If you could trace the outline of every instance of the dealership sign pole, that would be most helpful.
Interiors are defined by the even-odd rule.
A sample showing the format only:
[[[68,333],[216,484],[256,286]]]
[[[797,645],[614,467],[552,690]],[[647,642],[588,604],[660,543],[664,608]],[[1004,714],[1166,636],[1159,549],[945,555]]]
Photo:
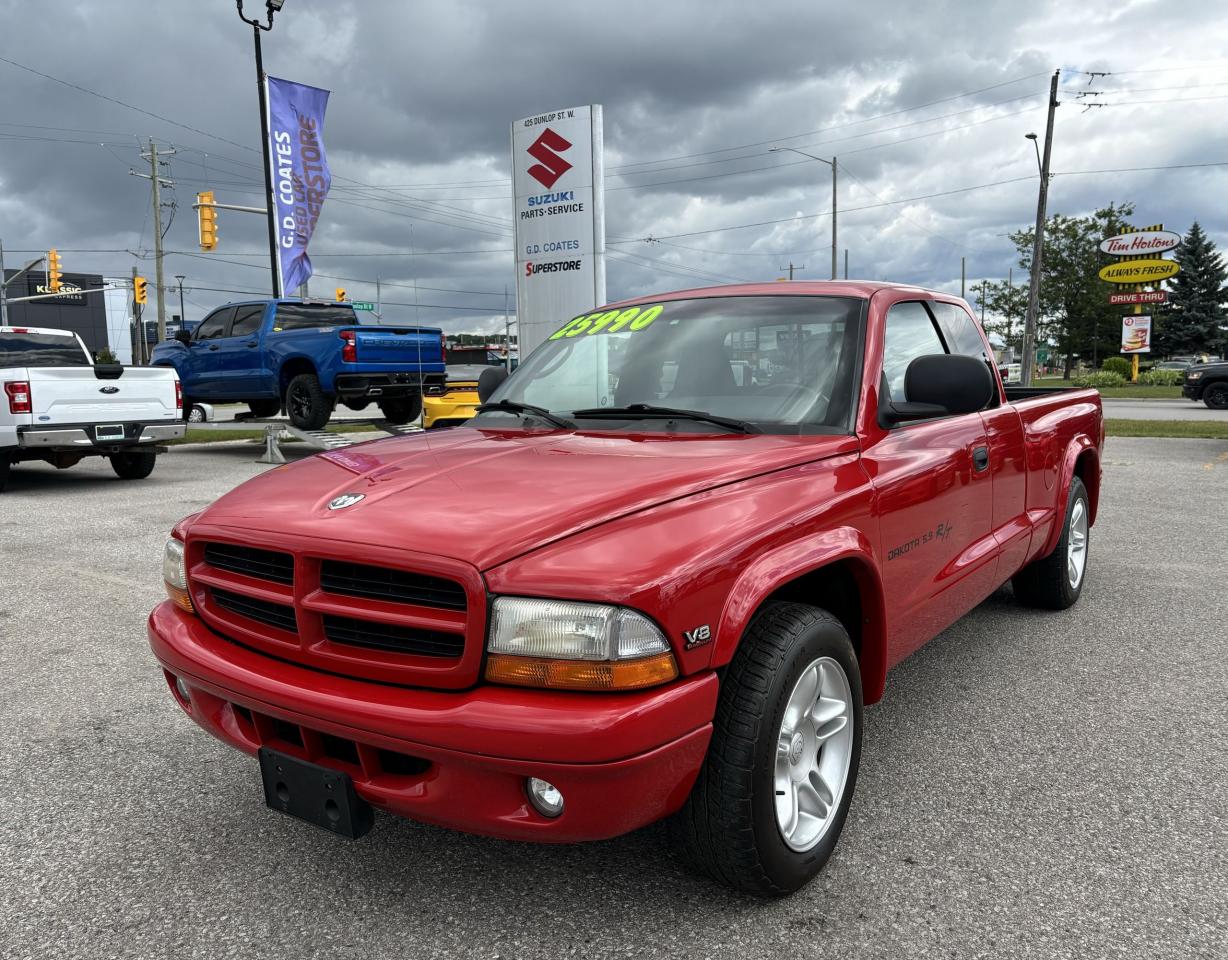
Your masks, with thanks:
[[[1123,317],[1120,353],[1130,354],[1132,358],[1131,382],[1137,382],[1139,373],[1139,353],[1151,353],[1152,317],[1142,313],[1144,303],[1162,303],[1168,299],[1165,291],[1143,291],[1143,284],[1157,284],[1176,275],[1182,269],[1175,261],[1164,259],[1161,254],[1175,248],[1181,241],[1180,234],[1164,230],[1162,223],[1135,231],[1107,238],[1100,243],[1099,250],[1121,259],[1098,270],[1100,279],[1114,284],[1134,286],[1134,292],[1109,294],[1109,304],[1133,304],[1133,314]]]
[[[567,319],[605,303],[605,247],[602,106],[590,105],[545,113],[514,122],[511,129],[515,218],[515,254],[519,349],[522,359]]]

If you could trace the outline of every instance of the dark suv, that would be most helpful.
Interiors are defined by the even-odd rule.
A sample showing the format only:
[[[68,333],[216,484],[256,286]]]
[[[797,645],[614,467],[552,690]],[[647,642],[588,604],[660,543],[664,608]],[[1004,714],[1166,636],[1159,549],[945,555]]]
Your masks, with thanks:
[[[1228,409],[1228,362],[1193,364],[1185,372],[1183,384],[1183,395],[1190,399],[1203,401],[1207,407],[1214,409]]]

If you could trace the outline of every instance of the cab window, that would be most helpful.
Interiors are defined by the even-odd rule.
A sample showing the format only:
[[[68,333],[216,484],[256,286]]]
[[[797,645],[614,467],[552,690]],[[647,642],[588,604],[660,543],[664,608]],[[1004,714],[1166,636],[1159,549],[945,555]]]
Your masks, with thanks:
[[[955,304],[934,301],[930,304],[950,352],[987,359],[983,341],[972,317],[963,309]]]
[[[225,336],[230,319],[234,312],[234,307],[224,307],[209,315],[196,329],[195,338],[198,341],[217,339]]]
[[[883,372],[888,392],[888,399],[903,402],[909,401],[905,389],[905,374],[910,361],[921,356],[947,353],[930,313],[920,301],[908,301],[895,304],[889,309],[886,320]]]
[[[244,305],[237,307],[234,320],[231,327],[230,335],[235,337],[252,335],[259,330],[265,309],[263,303],[253,305]]]

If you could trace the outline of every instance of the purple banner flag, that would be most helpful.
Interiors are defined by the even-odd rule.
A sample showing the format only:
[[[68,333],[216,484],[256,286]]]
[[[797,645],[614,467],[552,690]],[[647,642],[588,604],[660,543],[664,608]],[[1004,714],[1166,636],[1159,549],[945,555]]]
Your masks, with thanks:
[[[331,182],[322,136],[329,91],[268,76],[266,80],[269,115],[269,144],[282,290],[284,295],[306,282],[313,272],[307,249]]]

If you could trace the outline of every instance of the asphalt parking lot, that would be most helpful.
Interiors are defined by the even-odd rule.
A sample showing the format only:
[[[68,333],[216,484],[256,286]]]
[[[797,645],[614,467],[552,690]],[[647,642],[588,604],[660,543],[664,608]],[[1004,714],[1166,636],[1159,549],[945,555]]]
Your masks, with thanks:
[[[159,569],[163,541],[173,522],[261,469],[254,445],[177,449],[142,483],[117,482],[103,460],[60,473],[41,465],[20,465],[0,499],[0,745],[0,957],[628,957],[652,955],[698,957],[1228,957],[1228,550],[1228,442],[1110,438],[1102,503],[1083,600],[1066,613],[1042,614],[1019,608],[1005,589],[890,674],[885,701],[868,711],[865,751],[851,815],[835,857],[817,881],[787,901],[763,902],[735,895],[676,866],[659,826],[604,844],[552,848],[492,841],[383,817],[365,839],[351,844],[265,809],[256,763],[204,735],[174,705],[146,646],[143,617],[163,595]]]

